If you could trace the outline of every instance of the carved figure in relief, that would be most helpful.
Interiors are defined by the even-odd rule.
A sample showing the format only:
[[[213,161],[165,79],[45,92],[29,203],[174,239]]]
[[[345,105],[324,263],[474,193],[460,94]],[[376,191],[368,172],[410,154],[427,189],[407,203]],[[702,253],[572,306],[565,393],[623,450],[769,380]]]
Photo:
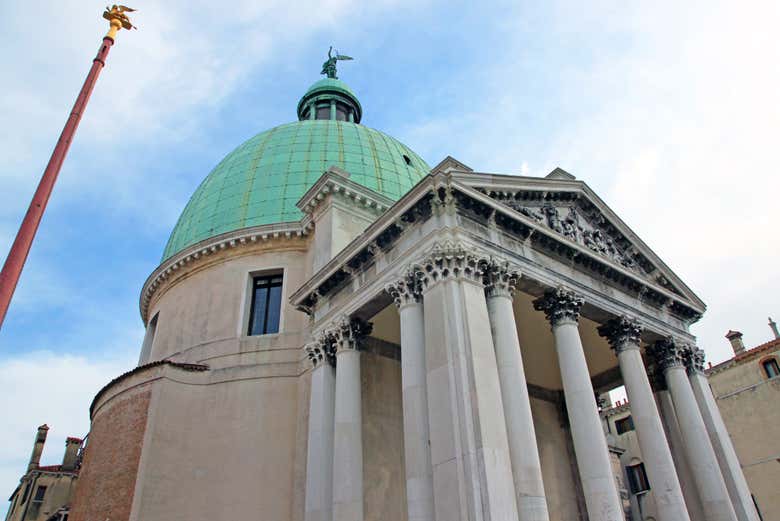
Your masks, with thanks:
[[[541,223],[545,221],[544,216],[540,213],[529,208],[520,206],[515,203],[514,205],[511,205],[514,209],[518,211],[522,214],[535,220],[536,221]]]
[[[581,234],[583,230],[579,223],[579,217],[574,207],[570,207],[568,214],[562,223],[563,230],[563,234],[576,242],[581,242]]]
[[[548,226],[555,231],[559,233],[563,233],[563,228],[556,208],[550,203],[546,203],[542,208],[542,212],[547,218]]]

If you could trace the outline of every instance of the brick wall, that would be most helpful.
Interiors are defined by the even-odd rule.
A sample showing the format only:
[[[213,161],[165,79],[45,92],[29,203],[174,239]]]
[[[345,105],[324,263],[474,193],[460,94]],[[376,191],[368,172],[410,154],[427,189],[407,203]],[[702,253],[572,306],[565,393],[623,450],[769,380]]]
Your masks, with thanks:
[[[148,387],[117,396],[101,408],[93,419],[83,465],[70,516],[71,521],[125,521],[129,519],[148,412],[151,391]]]

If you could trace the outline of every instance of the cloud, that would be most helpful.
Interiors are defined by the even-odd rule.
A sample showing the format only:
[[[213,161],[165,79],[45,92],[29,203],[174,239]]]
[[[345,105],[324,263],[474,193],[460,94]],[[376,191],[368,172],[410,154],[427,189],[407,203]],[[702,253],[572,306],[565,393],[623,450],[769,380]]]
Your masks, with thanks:
[[[628,4],[590,3],[581,10],[567,2],[552,3],[547,11],[518,8],[505,21],[507,40],[491,64],[483,67],[477,83],[469,70],[452,78],[453,83],[472,86],[462,94],[468,101],[456,108],[457,118],[448,113],[432,114],[430,119],[411,123],[404,132],[406,142],[422,142],[438,158],[448,153],[481,171],[520,173],[525,163],[531,175],[544,175],[558,165],[585,181],[710,305],[707,315],[693,330],[713,362],[734,356],[722,335],[730,328],[742,330],[750,346],[770,339],[765,316],[780,313],[773,295],[780,289],[776,260],[780,253],[774,226],[780,179],[777,174],[777,137],[780,133],[780,69],[771,65],[780,62],[780,47],[775,44],[780,5],[766,0],[747,10],[729,2]]]
[[[410,4],[411,0],[378,2],[362,5],[355,1],[337,0],[290,2],[236,0],[227,8],[215,2],[174,0],[143,5],[133,17],[139,31],[120,31],[94,91],[57,188],[57,205],[85,198],[111,200],[113,211],[144,218],[146,226],[170,226],[192,189],[171,172],[163,190],[149,190],[160,185],[160,165],[148,164],[148,158],[171,152],[177,145],[194,149],[206,138],[210,118],[259,74],[266,77],[283,66],[284,57],[324,32],[343,27],[347,21],[360,28],[361,20],[374,18],[378,13]],[[67,0],[46,5],[47,18],[66,30],[47,31],[44,39],[34,27],[40,26],[40,11],[21,4],[3,5],[0,26],[3,53],[16,72],[4,77],[0,117],[12,135],[0,142],[0,152],[5,164],[0,170],[0,219],[9,220],[23,212],[52,148],[99,45],[107,24],[99,15],[105,4]],[[148,208],[174,209],[163,220]],[[0,236],[0,244],[10,244],[10,235]],[[204,175],[208,165],[203,165],[197,175]]]
[[[59,464],[63,455],[65,438],[69,436],[82,437],[89,431],[88,405],[98,390],[116,376],[132,367],[134,361],[127,358],[96,360],[77,355],[57,353],[49,351],[35,351],[21,356],[4,359],[0,365],[0,386],[3,390],[0,400],[0,410],[6,411],[4,419],[4,443],[0,451],[0,489],[9,495],[26,469],[37,426],[47,422],[50,429],[42,460],[43,465]]]

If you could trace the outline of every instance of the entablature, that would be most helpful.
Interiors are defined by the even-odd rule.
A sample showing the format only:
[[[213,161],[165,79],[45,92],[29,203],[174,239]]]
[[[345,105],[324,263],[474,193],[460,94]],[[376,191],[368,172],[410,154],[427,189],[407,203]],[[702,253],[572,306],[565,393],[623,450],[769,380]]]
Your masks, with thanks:
[[[537,280],[553,286],[562,282],[573,283],[584,274],[593,287],[606,285],[622,293],[625,299],[645,308],[654,308],[657,315],[667,315],[679,324],[678,332],[687,332],[687,326],[697,321],[706,307],[671,271],[665,264],[580,181],[565,179],[541,179],[450,171],[430,174],[294,293],[290,300],[297,308],[318,319],[317,304],[341,291],[350,282],[358,286],[369,284],[371,278],[380,275],[375,267],[369,277],[365,271],[380,258],[393,259],[396,265],[413,261],[412,251],[394,247],[407,229],[432,221],[425,233],[417,232],[417,237],[448,229],[463,228],[459,233],[469,235],[482,248],[509,259],[522,267],[524,273],[538,271]]]

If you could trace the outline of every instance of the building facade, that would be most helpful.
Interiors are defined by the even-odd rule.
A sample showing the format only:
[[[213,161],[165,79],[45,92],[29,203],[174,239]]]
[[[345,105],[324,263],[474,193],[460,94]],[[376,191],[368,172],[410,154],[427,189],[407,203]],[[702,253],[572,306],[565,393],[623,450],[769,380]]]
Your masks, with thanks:
[[[6,521],[68,521],[70,504],[75,491],[81,464],[81,456],[82,438],[67,437],[62,465],[40,466],[40,460],[50,427],[44,424],[38,428],[27,471],[20,479],[20,483],[9,498],[10,504],[6,516]]]
[[[773,340],[748,349],[743,345],[741,332],[730,331],[727,335],[736,354],[733,358],[711,367],[706,372],[723,419],[736,451],[737,463],[741,466],[764,521],[780,521],[780,495],[778,484],[780,480],[780,380],[780,342],[776,324],[770,319],[769,323],[774,336]]]
[[[362,107],[355,95],[334,72],[308,89],[297,106],[298,121],[258,134],[226,157],[199,186],[173,231],[162,260],[143,286],[140,305],[147,331],[137,368],[111,381],[92,401],[90,441],[71,518],[77,521],[249,519],[310,521],[407,520],[563,520],[618,521],[625,515],[614,472],[615,461],[604,437],[595,395],[625,384],[634,406],[640,445],[653,458],[644,465],[658,496],[658,520],[677,521],[690,519],[642,353],[667,384],[670,409],[683,434],[685,452],[699,465],[690,485],[699,489],[708,521],[736,521],[743,497],[730,498],[704,418],[719,414],[702,383],[702,357],[688,328],[706,309],[702,302],[587,185],[559,168],[543,178],[478,173],[450,156],[432,169],[410,149],[388,135],[361,125]]]

